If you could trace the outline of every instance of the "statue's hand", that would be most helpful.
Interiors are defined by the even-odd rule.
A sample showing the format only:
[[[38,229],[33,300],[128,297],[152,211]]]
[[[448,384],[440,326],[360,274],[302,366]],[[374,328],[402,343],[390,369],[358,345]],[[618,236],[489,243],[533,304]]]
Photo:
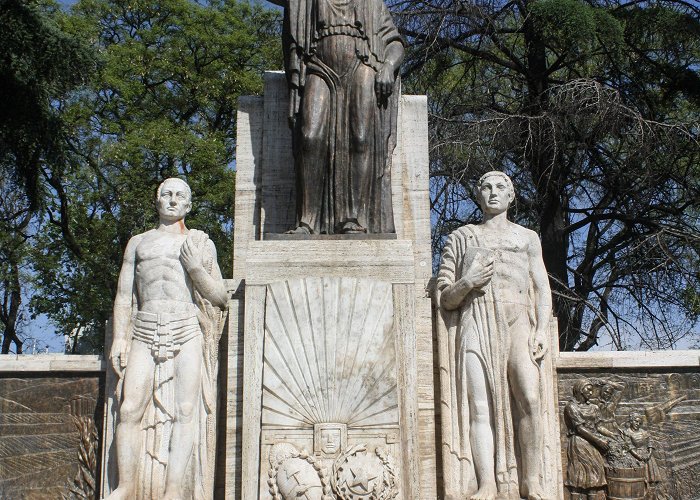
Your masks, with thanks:
[[[123,372],[126,367],[128,354],[127,352],[128,344],[125,337],[119,337],[114,339],[112,345],[110,353],[110,359],[115,372],[119,378],[123,378]]]
[[[375,91],[377,98],[377,100],[380,104],[386,101],[393,92],[393,90],[395,79],[394,75],[395,71],[392,65],[385,63],[376,75],[375,80]]]
[[[487,285],[490,281],[494,272],[494,257],[489,257],[485,259],[480,256],[482,255],[477,255],[468,268],[462,277],[462,278],[470,289],[480,289]]]
[[[534,360],[537,361],[541,360],[545,355],[548,349],[547,344],[547,336],[545,332],[537,331],[532,337],[530,343],[531,352]]]
[[[182,245],[180,253],[180,261],[188,273],[197,269],[203,268],[203,257],[201,249],[195,243],[192,231],[190,233],[185,241]]]

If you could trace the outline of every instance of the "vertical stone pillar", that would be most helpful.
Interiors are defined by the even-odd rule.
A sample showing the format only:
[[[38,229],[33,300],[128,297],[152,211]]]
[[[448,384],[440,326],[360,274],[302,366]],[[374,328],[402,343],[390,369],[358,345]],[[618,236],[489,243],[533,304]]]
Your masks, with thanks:
[[[380,488],[385,498],[420,499],[436,498],[435,469],[435,418],[431,305],[426,291],[431,274],[430,225],[428,186],[427,102],[425,96],[403,96],[400,103],[396,146],[392,164],[392,199],[397,235],[320,236],[302,240],[276,236],[295,225],[295,183],[290,131],[287,125],[287,90],[283,72],[266,73],[264,96],[242,98],[239,105],[233,281],[240,283],[229,318],[229,411],[226,445],[226,498],[265,499],[292,493],[290,480],[334,498],[362,498],[374,487]]]

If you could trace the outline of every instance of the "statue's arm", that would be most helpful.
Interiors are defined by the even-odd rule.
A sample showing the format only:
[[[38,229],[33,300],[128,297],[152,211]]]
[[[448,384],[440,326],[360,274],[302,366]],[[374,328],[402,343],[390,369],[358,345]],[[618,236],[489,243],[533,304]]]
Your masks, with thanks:
[[[387,66],[391,70],[392,74],[396,75],[400,66],[404,59],[405,51],[403,43],[399,40],[394,40],[387,45],[385,53],[385,59],[384,66]]]
[[[528,231],[530,241],[528,247],[530,270],[530,275],[534,296],[535,321],[536,321],[532,346],[534,358],[539,359],[545,355],[548,339],[548,327],[552,314],[552,297],[547,272],[543,261],[541,244],[539,238],[536,233],[532,231]]]
[[[437,287],[440,291],[440,307],[446,310],[454,310],[458,308],[472,289],[472,286],[463,278],[457,278],[457,267],[459,258],[456,239],[453,233],[448,239],[442,253],[440,266],[437,279]]]
[[[627,385],[623,382],[606,381],[607,384],[611,386],[614,390],[614,394],[610,402],[610,407],[613,412],[615,411],[618,405],[621,400],[623,392]]]
[[[565,413],[571,429],[577,434],[604,451],[606,451],[609,447],[609,442],[588,427],[587,423],[576,404],[570,401],[565,408]]]
[[[133,304],[133,298],[136,294],[135,289],[135,266],[136,248],[141,239],[141,234],[130,239],[125,250],[122,265],[119,276],[116,295],[113,308],[113,339],[110,354],[110,358],[117,374],[121,377],[123,370],[126,366],[128,347],[127,342]]]
[[[220,269],[217,262],[217,256],[215,246],[211,240],[207,240],[207,250],[211,253],[213,261],[211,275],[205,270],[201,254],[192,238],[188,238],[183,245],[181,251],[181,260],[190,277],[195,288],[203,297],[217,307],[223,310],[227,307],[228,297],[223,281]]]

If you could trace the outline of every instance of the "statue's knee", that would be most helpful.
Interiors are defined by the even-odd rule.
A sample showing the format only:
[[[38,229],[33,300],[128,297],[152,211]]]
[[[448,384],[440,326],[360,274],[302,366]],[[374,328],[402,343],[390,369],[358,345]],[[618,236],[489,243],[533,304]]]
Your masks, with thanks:
[[[535,415],[540,412],[540,408],[539,395],[536,393],[523,393],[520,403],[520,408],[522,412],[526,415]]]
[[[323,146],[326,139],[320,127],[314,128],[308,127],[310,128],[303,128],[301,133],[302,143],[302,147],[305,152],[319,150]]]
[[[360,126],[356,126],[353,130],[352,139],[352,147],[353,151],[357,152],[361,152],[366,150],[370,147],[369,127]]]
[[[471,407],[471,419],[473,423],[485,423],[490,424],[490,412],[488,403],[484,402],[474,402]]]
[[[181,403],[178,407],[177,416],[177,420],[181,423],[187,423],[191,422],[193,417],[195,405],[191,403]]]
[[[125,400],[120,407],[120,421],[126,423],[139,423],[143,415],[143,408],[137,402],[130,400]]]

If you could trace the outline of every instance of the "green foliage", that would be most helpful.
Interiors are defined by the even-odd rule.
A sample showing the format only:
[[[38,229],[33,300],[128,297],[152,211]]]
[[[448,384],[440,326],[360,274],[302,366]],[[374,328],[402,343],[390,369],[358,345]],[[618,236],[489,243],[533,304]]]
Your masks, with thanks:
[[[3,103],[0,107],[0,162],[11,165],[10,173],[27,193],[32,209],[40,206],[40,167],[45,162],[55,161],[60,154],[61,119],[53,103],[72,88],[82,82],[94,64],[93,50],[62,30],[55,20],[55,5],[51,2],[11,0],[0,0],[0,48],[0,86]]]
[[[465,223],[478,221],[481,213],[472,198],[472,185],[484,171],[495,169],[509,172],[518,190],[512,219],[540,232],[560,327],[560,347],[564,350],[592,348],[604,334],[620,349],[632,343],[655,348],[673,347],[690,332],[697,336],[695,291],[700,289],[697,257],[700,253],[700,177],[696,166],[700,158],[700,131],[697,126],[700,113],[700,8],[684,1],[624,2],[613,0],[517,0],[512,2],[435,0],[394,2],[400,28],[410,44],[402,80],[408,93],[427,93],[430,98],[431,189],[436,255],[449,231]]]
[[[101,68],[86,86],[60,102],[61,112],[68,124],[66,143],[70,151],[55,194],[63,194],[69,204],[54,202],[48,207],[48,220],[37,240],[35,252],[38,291],[32,303],[35,312],[45,312],[64,333],[80,326],[98,337],[111,310],[122,253],[130,236],[154,227],[157,221],[154,202],[157,185],[166,177],[179,176],[187,180],[193,191],[193,208],[185,224],[206,231],[216,244],[223,276],[231,276],[233,194],[234,190],[235,122],[238,96],[261,92],[263,70],[281,66],[278,14],[250,4],[233,1],[192,2],[187,0],[133,1],[82,0],[60,19],[66,31],[98,48]]]
[[[66,126],[57,103],[84,80],[95,67],[95,54],[92,48],[67,32],[59,25],[56,3],[49,1],[0,0],[0,47],[0,93],[2,100],[0,107],[0,289],[0,319],[4,327],[2,353],[9,352],[11,342],[15,343],[17,352],[21,352],[21,326],[26,312],[21,298],[32,289],[28,285],[32,275],[27,271],[33,231],[50,195],[44,183],[47,175],[60,169],[65,157],[64,136]]]

